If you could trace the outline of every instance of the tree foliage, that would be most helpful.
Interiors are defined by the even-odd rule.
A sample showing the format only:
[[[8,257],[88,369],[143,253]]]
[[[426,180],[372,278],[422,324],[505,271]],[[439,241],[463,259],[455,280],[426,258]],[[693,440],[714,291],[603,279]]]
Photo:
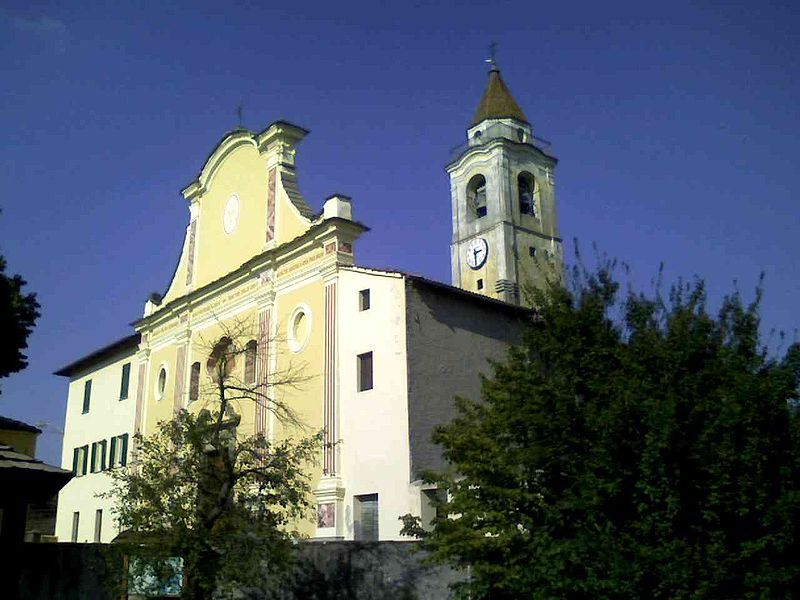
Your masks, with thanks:
[[[273,394],[276,386],[294,385],[303,378],[290,372],[276,373],[270,384],[248,380],[243,374],[246,336],[239,329],[226,332],[210,349],[206,382],[197,402],[168,421],[162,422],[150,436],[135,436],[135,454],[130,468],[112,470],[113,490],[107,495],[115,500],[115,515],[123,533],[119,540],[136,560],[131,562],[134,577],[141,584],[152,582],[156,591],[164,581],[174,578],[178,565],[174,557],[182,558],[183,598],[241,597],[242,593],[268,592],[274,588],[291,567],[291,546],[299,536],[295,530],[298,521],[309,517],[312,495],[309,466],[314,463],[320,443],[320,435],[287,436],[275,441],[261,434],[248,435],[239,429],[240,419],[235,408],[248,401],[261,405],[289,425],[299,425],[299,418]]]
[[[746,306],[737,292],[724,299],[716,316],[709,312],[703,282],[676,284],[665,300],[658,294],[620,293],[610,264],[593,273],[577,269],[573,285],[535,293],[537,313],[523,340],[482,384],[482,400],[456,399],[457,417],[434,433],[454,473],[429,473],[428,479],[449,490],[449,498],[440,502],[434,528],[423,544],[438,559],[469,569],[470,579],[459,590],[473,598],[790,598],[800,587],[800,427],[795,407],[800,371],[800,348],[793,344],[779,357],[769,353],[759,338],[760,286],[754,302]]]
[[[27,347],[27,340],[32,331],[36,321],[40,314],[39,310],[40,306],[34,293],[24,293],[23,288],[27,282],[19,275],[9,275],[5,274],[6,260],[0,255],[0,333],[0,378],[6,377],[27,367],[27,357],[24,352]]]

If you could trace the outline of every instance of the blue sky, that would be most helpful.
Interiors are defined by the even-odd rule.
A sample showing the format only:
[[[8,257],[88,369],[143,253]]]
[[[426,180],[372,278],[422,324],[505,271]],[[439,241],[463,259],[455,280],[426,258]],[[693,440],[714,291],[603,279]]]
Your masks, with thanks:
[[[461,142],[486,81],[487,45],[496,39],[502,75],[540,137],[551,140],[560,162],[556,175],[560,229],[567,248],[575,237],[587,251],[592,244],[631,265],[633,282],[646,287],[664,260],[666,281],[698,275],[706,279],[713,300],[739,285],[747,297],[765,271],[764,330],[783,329],[794,339],[799,325],[800,265],[795,189],[800,189],[799,41],[800,11],[794,3],[550,3],[526,2],[336,3],[195,2],[186,4],[9,2],[0,9],[0,243],[11,272],[21,273],[39,297],[44,312],[30,341],[30,368],[1,382],[0,414],[48,425],[40,441],[40,456],[58,463],[68,382],[50,374],[66,363],[129,332],[128,323],[140,316],[148,293],[165,289],[177,257],[189,212],[178,191],[194,177],[217,140],[236,125],[236,104],[244,101],[244,126],[256,130],[277,119],[287,119],[312,130],[298,149],[298,183],[315,210],[332,191],[352,195],[356,217],[373,229],[355,246],[358,263],[403,269],[449,282],[450,202],[445,166],[450,148]]]

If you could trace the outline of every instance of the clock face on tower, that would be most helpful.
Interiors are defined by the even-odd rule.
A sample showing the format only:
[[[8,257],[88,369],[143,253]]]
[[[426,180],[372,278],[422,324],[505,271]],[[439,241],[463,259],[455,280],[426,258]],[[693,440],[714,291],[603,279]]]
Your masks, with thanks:
[[[476,238],[469,242],[466,249],[466,262],[471,269],[476,270],[482,267],[485,263],[488,257],[488,242],[483,238]]]

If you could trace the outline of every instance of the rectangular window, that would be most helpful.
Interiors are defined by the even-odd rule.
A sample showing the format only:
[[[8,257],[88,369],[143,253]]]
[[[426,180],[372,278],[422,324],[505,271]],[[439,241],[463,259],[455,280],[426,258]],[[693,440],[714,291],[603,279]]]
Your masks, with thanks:
[[[483,285],[483,279],[480,279],[480,277],[477,281],[477,288],[478,290],[482,290],[484,286]]]
[[[79,474],[80,454],[80,448],[74,448],[73,455],[73,464],[72,469],[73,475],[77,476]]]
[[[129,392],[130,369],[131,365],[130,363],[125,363],[122,367],[122,369],[120,395],[119,399],[123,400],[128,398]]]
[[[378,504],[378,494],[370,494],[366,495],[354,496],[354,539],[358,541],[377,541],[379,538],[378,515],[379,517]]]
[[[191,367],[190,376],[189,403],[193,402],[197,400],[199,396],[199,389],[201,366],[199,362],[194,362]]]
[[[364,311],[370,309],[370,289],[359,290],[359,311]]]
[[[373,388],[373,352],[367,352],[357,356],[358,370],[357,376],[358,378],[358,391],[365,391]]]
[[[101,540],[102,521],[103,511],[99,508],[96,512],[95,524],[94,537],[94,542],[98,544]]]
[[[84,391],[82,413],[85,414],[89,412],[90,406],[91,390],[92,384],[92,380],[86,380],[84,387]]]
[[[433,527],[432,521],[440,514],[436,505],[446,500],[446,490],[437,489],[422,490],[421,497],[421,526],[426,530],[431,530]]]
[[[535,257],[536,255],[536,248],[532,246],[530,246],[529,249],[529,254],[531,257]]]
[[[71,542],[78,542],[79,517],[79,512],[74,512],[73,515],[72,525],[72,529]]]

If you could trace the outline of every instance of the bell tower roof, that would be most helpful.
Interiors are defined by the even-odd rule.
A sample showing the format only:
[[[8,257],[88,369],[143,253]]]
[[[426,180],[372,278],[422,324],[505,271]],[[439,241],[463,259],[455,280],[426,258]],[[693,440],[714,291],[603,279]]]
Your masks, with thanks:
[[[488,83],[474,114],[471,126],[472,127],[487,119],[511,118],[526,123],[530,123],[522,110],[514,99],[502,78],[498,67],[492,59]]]

